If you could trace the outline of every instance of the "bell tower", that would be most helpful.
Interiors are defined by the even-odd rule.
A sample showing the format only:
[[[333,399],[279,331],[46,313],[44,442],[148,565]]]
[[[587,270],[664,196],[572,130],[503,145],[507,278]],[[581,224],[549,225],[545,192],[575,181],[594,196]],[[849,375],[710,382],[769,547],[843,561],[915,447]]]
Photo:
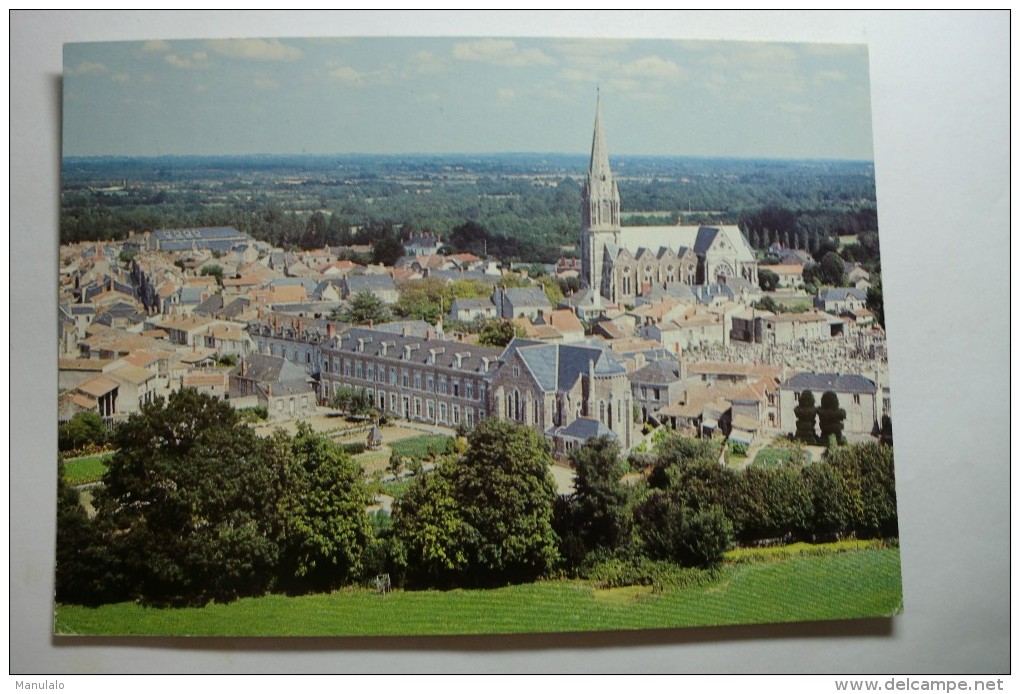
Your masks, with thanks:
[[[607,243],[618,243],[620,232],[620,199],[617,185],[610,168],[601,119],[600,100],[597,95],[596,113],[589,170],[582,192],[582,226],[581,233],[582,271],[585,282],[591,290],[595,306],[600,306],[603,292],[603,272],[604,250]]]

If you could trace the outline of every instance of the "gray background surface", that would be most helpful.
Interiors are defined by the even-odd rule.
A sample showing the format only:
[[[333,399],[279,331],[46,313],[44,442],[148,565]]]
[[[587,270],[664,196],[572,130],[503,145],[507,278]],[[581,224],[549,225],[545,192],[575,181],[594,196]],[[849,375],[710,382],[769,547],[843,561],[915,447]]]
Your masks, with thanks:
[[[11,266],[10,668],[13,673],[136,672],[1001,672],[1009,670],[1009,257],[1009,13],[594,13],[260,13],[12,12],[10,17],[11,103]],[[63,42],[214,37],[415,34],[448,35],[635,37],[865,43],[870,47],[876,171],[894,405],[905,612],[893,620],[627,633],[421,639],[53,639],[51,629],[56,386],[55,293],[60,137],[60,80]]]

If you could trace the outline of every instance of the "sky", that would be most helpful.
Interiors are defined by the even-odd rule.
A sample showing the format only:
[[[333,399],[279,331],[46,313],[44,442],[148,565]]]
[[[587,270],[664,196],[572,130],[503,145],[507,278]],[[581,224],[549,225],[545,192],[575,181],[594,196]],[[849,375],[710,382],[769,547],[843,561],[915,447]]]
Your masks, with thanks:
[[[253,39],[65,44],[64,50],[63,156],[126,156],[260,154],[353,154],[544,152],[585,154],[590,149],[597,90],[600,95],[604,128],[611,155],[638,155],[872,160],[872,138],[867,49],[864,45],[638,40],[466,38]]]

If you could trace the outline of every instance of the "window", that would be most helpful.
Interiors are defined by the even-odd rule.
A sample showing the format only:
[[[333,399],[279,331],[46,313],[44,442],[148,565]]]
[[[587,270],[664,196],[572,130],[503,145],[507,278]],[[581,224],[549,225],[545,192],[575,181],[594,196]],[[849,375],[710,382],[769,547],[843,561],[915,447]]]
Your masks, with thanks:
[[[427,419],[431,420],[435,420],[435,401],[429,399],[426,404]]]
[[[447,382],[444,377],[440,377],[438,385],[438,390],[440,394],[447,394]]]
[[[447,407],[446,403],[439,403],[439,422],[447,422]]]
[[[371,363],[366,366],[365,376],[366,380],[373,381],[375,376],[374,367]]]
[[[389,371],[389,381],[390,385],[395,386],[397,385],[397,370],[395,367],[391,367]]]
[[[853,403],[856,405],[860,405],[860,394],[855,393],[853,396]]]
[[[355,377],[358,379],[362,379],[362,362],[358,360],[355,364]]]
[[[453,396],[455,397],[459,397],[460,385],[458,381],[453,381],[452,384],[453,392]]]
[[[351,375],[351,360],[345,358],[342,362],[343,368],[343,372],[345,376],[350,377]]]
[[[422,389],[422,377],[420,372],[414,372],[414,387],[417,391]]]
[[[414,398],[414,413],[416,417],[421,417],[422,411],[422,402],[420,398]]]
[[[470,428],[474,426],[474,411],[470,408],[465,408],[465,419],[467,427]]]
[[[455,425],[460,423],[460,408],[456,405],[452,405],[452,418]]]
[[[426,381],[426,392],[434,392],[434,387],[435,383],[433,374],[428,374]]]
[[[328,357],[324,357],[322,361],[322,368],[323,372],[328,373],[330,369],[329,370],[330,365]]]
[[[464,386],[465,393],[464,397],[469,400],[473,399],[473,381],[465,381]]]
[[[513,376],[515,379],[520,377],[520,370],[519,366],[515,365],[513,367]]]
[[[405,388],[409,387],[409,380],[410,378],[408,370],[402,370],[401,377],[401,382],[403,387]]]
[[[395,393],[391,393],[389,397],[390,399],[390,411],[397,411],[397,396]]]
[[[660,389],[655,387],[654,392],[654,398],[656,401],[660,400]]]

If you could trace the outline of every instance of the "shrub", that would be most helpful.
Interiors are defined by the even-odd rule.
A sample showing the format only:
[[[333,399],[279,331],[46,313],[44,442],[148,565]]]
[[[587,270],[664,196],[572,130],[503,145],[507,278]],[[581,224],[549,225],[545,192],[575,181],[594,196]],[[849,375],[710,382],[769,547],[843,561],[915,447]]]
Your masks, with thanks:
[[[351,455],[357,455],[366,451],[368,445],[364,442],[356,441],[357,442],[352,442],[340,444],[340,447],[346,452]]]

